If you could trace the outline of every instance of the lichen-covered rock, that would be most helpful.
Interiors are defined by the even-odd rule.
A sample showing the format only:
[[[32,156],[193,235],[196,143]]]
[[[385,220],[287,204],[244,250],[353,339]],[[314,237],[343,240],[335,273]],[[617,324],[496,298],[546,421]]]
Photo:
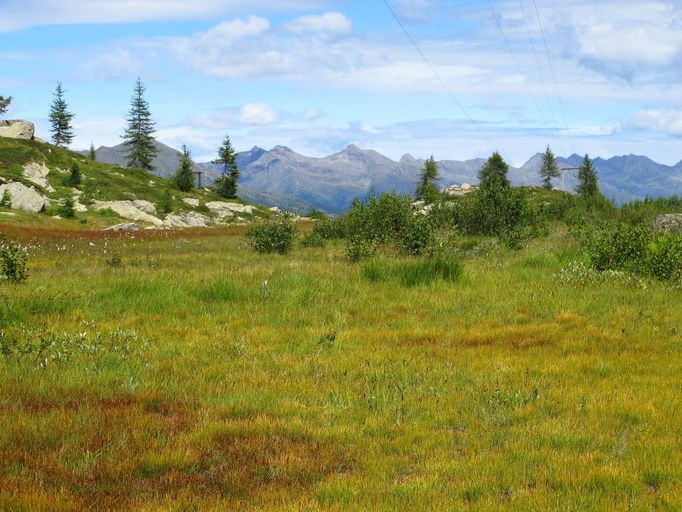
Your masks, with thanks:
[[[98,211],[109,209],[113,211],[122,218],[134,221],[147,223],[160,228],[163,224],[162,220],[141,210],[135,206],[134,201],[118,200],[120,201],[98,201],[93,204],[93,210]]]
[[[34,138],[35,129],[35,125],[29,121],[21,120],[0,120],[0,137],[16,139],[30,140]]]
[[[210,218],[202,214],[195,212],[185,212],[181,214],[171,214],[167,215],[163,223],[163,227],[170,228],[181,228],[202,227],[206,227],[210,224],[211,220]]]
[[[49,204],[49,199],[38,192],[35,188],[26,186],[17,182],[0,185],[0,199],[7,191],[10,195],[11,205],[12,209],[20,209],[35,213],[44,211]]]
[[[655,232],[662,233],[682,233],[682,214],[664,214],[656,217],[653,223],[652,227]]]
[[[136,199],[132,201],[133,205],[138,209],[148,214],[152,215],[156,215],[156,205],[149,201]]]
[[[254,208],[249,205],[244,205],[236,203],[231,203],[219,201],[215,201],[211,202],[207,202],[206,207],[214,214],[221,218],[229,216],[230,217],[237,213],[252,215],[254,212]]]
[[[195,208],[199,206],[200,202],[198,199],[190,198],[183,198],[182,201],[186,204]]]
[[[50,193],[55,192],[55,189],[50,184],[47,179],[47,177],[51,170],[41,163],[32,162],[24,166],[23,171],[23,175],[26,179],[39,186]]]

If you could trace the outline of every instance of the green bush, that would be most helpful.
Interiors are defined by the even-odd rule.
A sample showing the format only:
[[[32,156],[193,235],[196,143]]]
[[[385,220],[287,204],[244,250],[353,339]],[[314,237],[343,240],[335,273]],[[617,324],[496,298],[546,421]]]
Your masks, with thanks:
[[[294,242],[297,228],[294,222],[287,216],[283,216],[277,218],[266,220],[252,226],[247,233],[247,237],[252,247],[257,251],[262,253],[273,252],[277,252],[281,254],[288,252],[291,248]]]
[[[27,252],[15,241],[7,242],[0,240],[0,276],[12,283],[20,283],[26,280],[28,276],[27,267]]]
[[[614,270],[621,270],[635,274],[646,275],[661,280],[679,280],[682,276],[682,235],[654,235],[647,225],[639,224],[633,225],[625,223],[620,223],[616,225],[602,225],[584,234],[582,242],[583,247],[590,261],[591,267],[599,271]]]
[[[682,237],[678,236],[658,236],[649,244],[646,265],[649,274],[653,277],[660,280],[679,280],[682,276]]]
[[[9,190],[5,190],[0,198],[0,207],[10,208],[12,205],[12,201],[11,194]]]
[[[500,187],[491,187],[478,190],[454,201],[442,205],[432,213],[434,223],[439,227],[454,226],[460,231],[468,235],[497,236],[510,248],[518,249],[522,246],[525,239],[539,235],[546,231],[545,227],[547,215],[540,206],[532,204],[527,199],[526,191],[520,188]]]
[[[305,247],[324,247],[326,240],[321,234],[313,229],[304,235],[301,241],[301,245]]]

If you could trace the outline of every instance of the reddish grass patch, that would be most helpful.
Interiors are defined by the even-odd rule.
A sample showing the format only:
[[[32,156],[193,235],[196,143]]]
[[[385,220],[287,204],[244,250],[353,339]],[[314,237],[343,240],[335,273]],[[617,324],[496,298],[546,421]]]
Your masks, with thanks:
[[[104,399],[87,393],[81,396],[73,392],[62,400],[50,401],[23,394],[1,400],[0,419],[9,434],[0,446],[0,503],[15,509],[30,508],[31,497],[37,493],[55,498],[56,509],[87,510],[137,509],[144,504],[190,496],[214,498],[237,502],[250,499],[261,492],[301,493],[330,474],[349,471],[353,464],[347,454],[333,443],[281,430],[273,432],[270,425],[265,432],[254,424],[255,419],[227,418],[227,425],[239,425],[239,433],[222,433],[202,442],[192,435],[193,429],[200,428],[199,419],[206,416],[191,404],[169,400],[157,394],[128,394]]]

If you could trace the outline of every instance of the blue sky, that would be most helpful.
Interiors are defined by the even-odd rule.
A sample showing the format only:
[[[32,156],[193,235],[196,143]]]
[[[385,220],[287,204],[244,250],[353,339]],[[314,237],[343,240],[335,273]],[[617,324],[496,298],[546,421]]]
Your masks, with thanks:
[[[230,134],[238,150],[282,144],[307,155],[324,156],[351,144],[378,150],[395,159],[408,152],[418,157],[461,159],[488,156],[495,148],[517,166],[550,143],[557,154],[584,153],[606,157],[634,152],[671,165],[682,160],[682,0],[480,0],[389,0],[390,5],[430,63],[429,68],[382,1],[284,0],[87,0],[0,0],[0,94],[15,97],[9,117],[34,120],[41,138],[49,138],[46,116],[56,82],[62,81],[75,119],[75,149],[119,143],[136,76],[143,78],[161,141],[176,147],[186,142],[197,161],[212,159],[222,136]]]

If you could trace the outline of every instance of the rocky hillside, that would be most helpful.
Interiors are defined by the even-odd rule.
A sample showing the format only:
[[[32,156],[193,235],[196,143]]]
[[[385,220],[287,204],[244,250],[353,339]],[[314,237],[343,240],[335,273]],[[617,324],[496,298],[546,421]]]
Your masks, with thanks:
[[[256,217],[272,214],[265,208],[245,204],[241,201],[227,201],[210,190],[203,189],[185,193],[173,189],[167,179],[136,169],[129,169],[117,165],[91,161],[82,155],[35,140],[23,140],[0,137],[0,222],[19,222],[35,224],[46,219],[66,225],[76,223],[94,228],[133,229],[152,228],[157,229],[198,227],[234,223],[246,223]],[[73,198],[76,214],[74,219],[64,219],[63,203],[67,197]],[[70,169],[76,163],[83,174],[81,183],[75,186],[69,184]]]

